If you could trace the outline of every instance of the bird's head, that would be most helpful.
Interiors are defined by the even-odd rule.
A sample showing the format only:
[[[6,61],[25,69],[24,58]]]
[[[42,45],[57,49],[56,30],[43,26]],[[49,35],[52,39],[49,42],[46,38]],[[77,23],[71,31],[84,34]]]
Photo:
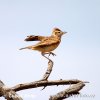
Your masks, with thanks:
[[[52,36],[56,36],[60,37],[64,34],[68,32],[65,32],[62,31],[58,28],[54,28],[52,32]]]

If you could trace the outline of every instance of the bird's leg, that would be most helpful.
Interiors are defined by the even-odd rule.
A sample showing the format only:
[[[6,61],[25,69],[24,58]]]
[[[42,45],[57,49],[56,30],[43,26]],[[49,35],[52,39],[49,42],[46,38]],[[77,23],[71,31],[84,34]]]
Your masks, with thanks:
[[[43,53],[42,51],[41,55],[50,61],[50,59],[49,58],[44,55],[49,53]]]
[[[49,57],[51,55],[55,56],[57,55],[52,52],[48,52],[44,53],[42,51],[41,55],[42,53],[42,56],[49,60],[50,60]],[[45,54],[49,54],[47,58],[45,55]]]

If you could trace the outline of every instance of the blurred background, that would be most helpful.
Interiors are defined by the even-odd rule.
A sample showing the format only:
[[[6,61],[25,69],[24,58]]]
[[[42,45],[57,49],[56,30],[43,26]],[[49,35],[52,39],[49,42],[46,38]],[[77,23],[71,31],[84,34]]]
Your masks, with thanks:
[[[0,0],[0,78],[6,85],[10,87],[20,83],[23,83],[35,81],[41,79],[43,75],[46,70],[48,61],[42,57],[40,53],[36,51],[26,50],[20,51],[19,49],[23,47],[35,44],[36,42],[25,42],[24,39],[29,35],[42,35],[49,36],[51,33],[53,28],[56,27],[60,28],[63,31],[69,32],[63,36],[62,41],[60,45],[54,52],[57,56],[51,58],[54,62],[53,70],[50,76],[49,80],[68,79],[77,79],[91,82],[85,86],[80,92],[80,96],[76,97],[71,97],[67,100],[99,100],[99,92],[98,88],[100,83],[100,79],[98,78],[100,73],[100,17],[100,0]],[[43,88],[38,88],[21,91],[16,93],[22,96],[23,100],[48,100],[49,96],[53,95],[62,90],[63,90],[69,86],[54,86],[50,87],[46,87],[42,92],[41,89]],[[4,100],[4,98],[0,98],[0,100]]]

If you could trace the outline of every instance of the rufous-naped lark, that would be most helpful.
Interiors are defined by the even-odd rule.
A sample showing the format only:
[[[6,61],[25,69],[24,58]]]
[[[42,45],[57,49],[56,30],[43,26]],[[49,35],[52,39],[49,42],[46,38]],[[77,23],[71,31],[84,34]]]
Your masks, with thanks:
[[[35,35],[27,36],[28,37],[24,40],[27,41],[41,41],[35,45],[25,47],[20,49],[20,50],[24,49],[28,49],[40,51],[43,56],[45,55],[43,54],[47,54],[51,55],[49,54],[55,55],[55,54],[51,52],[56,49],[60,43],[61,42],[61,38],[63,34],[68,33],[66,32],[61,31],[59,28],[54,28],[52,32],[51,36],[46,37],[44,36],[33,36]]]

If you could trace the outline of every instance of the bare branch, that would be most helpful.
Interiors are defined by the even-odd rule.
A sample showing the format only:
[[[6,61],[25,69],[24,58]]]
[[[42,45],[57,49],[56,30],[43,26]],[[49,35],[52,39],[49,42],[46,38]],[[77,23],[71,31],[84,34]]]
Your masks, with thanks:
[[[37,81],[28,83],[20,84],[17,85],[13,87],[12,88],[13,91],[20,91],[21,90],[33,88],[42,87],[56,85],[66,85],[75,84],[81,82],[80,80],[76,80],[72,79],[74,80],[62,80],[48,81]]]
[[[43,79],[41,80],[47,80],[49,77],[52,71],[53,65],[53,61],[49,59],[48,66],[46,71],[44,75],[43,74]]]
[[[61,85],[70,85],[72,84],[72,86],[71,86],[67,89],[65,89],[65,90],[58,93],[56,95],[50,96],[49,100],[62,100],[62,99],[70,97],[70,96],[78,94],[79,92],[85,85],[84,83],[88,83],[89,82],[84,82],[76,79],[68,80],[61,80],[63,79],[52,81],[48,81],[48,79],[52,71],[53,65],[53,61],[47,57],[43,54],[42,54],[47,60],[48,58],[48,66],[46,71],[45,74],[44,74],[42,79],[38,81],[28,83],[20,84],[17,85],[9,88],[5,86],[5,85],[1,80],[0,83],[0,97],[2,96],[6,98],[4,99],[11,100],[22,100],[22,98],[15,92],[27,89],[42,87],[45,87],[41,90],[46,89],[44,88],[48,86]],[[53,54],[52,52],[48,55]]]
[[[0,81],[0,96],[4,96],[7,100],[22,100],[21,96],[20,98],[19,95],[15,93],[15,92],[27,89],[35,88],[39,87],[43,87],[57,85],[57,86],[60,85],[69,85],[73,84],[73,85],[69,87],[69,88],[65,90],[60,92],[53,96],[51,96],[49,100],[61,100],[65,98],[67,98],[78,93],[80,89],[81,90],[83,87],[84,86],[86,85],[83,83],[89,83],[87,82],[83,82],[79,80],[75,79],[75,80],[73,79],[71,80],[62,80],[48,81],[37,81],[28,83],[20,84],[19,84],[15,86],[10,88],[6,87],[2,81]]]
[[[4,84],[0,79],[0,95],[1,97],[3,95],[2,90],[2,86],[3,88]]]
[[[6,87],[2,81],[0,79],[0,96],[2,96],[6,98],[4,99],[11,100],[23,100],[17,93],[10,88]]]
[[[56,94],[57,95],[50,96],[50,99],[48,100],[62,100],[69,97],[73,95],[79,94],[79,91],[86,85],[82,82],[80,82],[71,86],[67,89]]]

